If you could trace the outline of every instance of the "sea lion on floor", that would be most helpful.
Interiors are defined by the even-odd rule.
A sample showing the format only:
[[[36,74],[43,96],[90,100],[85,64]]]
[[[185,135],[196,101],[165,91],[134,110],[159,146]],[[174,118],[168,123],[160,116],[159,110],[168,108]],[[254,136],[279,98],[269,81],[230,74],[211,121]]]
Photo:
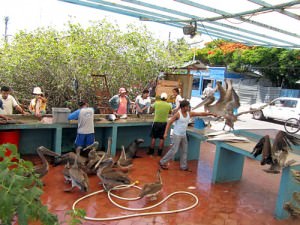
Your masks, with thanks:
[[[140,144],[143,143],[144,143],[144,139],[136,139],[128,145],[125,150],[126,157],[127,159],[131,158],[132,159],[137,157],[136,154]]]

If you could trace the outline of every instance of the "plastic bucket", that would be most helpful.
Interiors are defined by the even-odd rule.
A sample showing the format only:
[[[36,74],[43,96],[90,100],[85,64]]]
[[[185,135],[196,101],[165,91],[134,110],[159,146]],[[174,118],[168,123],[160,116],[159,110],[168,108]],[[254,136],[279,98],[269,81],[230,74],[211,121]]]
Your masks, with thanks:
[[[195,118],[194,128],[199,129],[204,129],[205,128],[205,124],[203,120],[204,119],[199,118]]]
[[[236,108],[233,109],[233,114],[236,115],[238,114],[238,109]]]
[[[0,144],[7,144],[5,143],[15,144],[19,150],[20,131],[21,130],[10,130],[8,131],[1,131],[0,134]]]

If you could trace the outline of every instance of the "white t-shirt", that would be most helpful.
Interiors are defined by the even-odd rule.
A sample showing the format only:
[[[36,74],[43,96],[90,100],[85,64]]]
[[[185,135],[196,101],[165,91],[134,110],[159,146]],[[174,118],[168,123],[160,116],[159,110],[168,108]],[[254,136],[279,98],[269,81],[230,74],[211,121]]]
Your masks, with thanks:
[[[78,124],[78,134],[89,134],[94,133],[94,109],[92,108],[81,108],[79,113]]]
[[[13,114],[13,108],[17,106],[18,104],[14,97],[10,95],[5,99],[3,99],[1,93],[0,96],[1,101],[2,99],[3,105],[3,109],[4,110],[0,109],[0,114],[5,115],[9,115]]]
[[[149,113],[149,109],[151,105],[151,101],[150,97],[148,97],[145,99],[141,97],[143,96],[139,95],[136,98],[135,103],[138,104],[141,109],[145,107],[146,106],[148,107],[142,112],[145,113]],[[137,111],[136,113],[138,113]]]
[[[175,101],[176,108],[179,108],[181,100],[182,101],[183,101],[183,97],[182,99],[181,95],[177,95]]]

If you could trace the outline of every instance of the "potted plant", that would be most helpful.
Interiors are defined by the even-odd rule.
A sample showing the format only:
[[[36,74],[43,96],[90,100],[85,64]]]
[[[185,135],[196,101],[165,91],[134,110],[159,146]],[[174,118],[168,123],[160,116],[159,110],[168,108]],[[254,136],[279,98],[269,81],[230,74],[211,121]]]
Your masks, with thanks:
[[[40,198],[43,192],[42,188],[44,186],[39,178],[34,172],[34,168],[33,164],[20,158],[15,145],[9,144],[0,145],[0,224],[7,225],[11,224],[16,217],[19,225],[27,225],[30,221],[37,220],[46,225],[53,225],[58,224],[58,220],[57,216],[49,212],[47,206],[43,205]]]

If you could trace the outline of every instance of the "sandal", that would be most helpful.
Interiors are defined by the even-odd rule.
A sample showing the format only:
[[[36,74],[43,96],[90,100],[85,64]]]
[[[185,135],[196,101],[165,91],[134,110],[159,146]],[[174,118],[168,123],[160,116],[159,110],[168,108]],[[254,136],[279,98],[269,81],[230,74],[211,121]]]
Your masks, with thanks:
[[[164,170],[168,170],[168,166],[160,163],[159,161],[159,164],[160,168]]]
[[[186,169],[180,169],[181,171],[192,172],[192,170],[188,168],[184,168]]]

